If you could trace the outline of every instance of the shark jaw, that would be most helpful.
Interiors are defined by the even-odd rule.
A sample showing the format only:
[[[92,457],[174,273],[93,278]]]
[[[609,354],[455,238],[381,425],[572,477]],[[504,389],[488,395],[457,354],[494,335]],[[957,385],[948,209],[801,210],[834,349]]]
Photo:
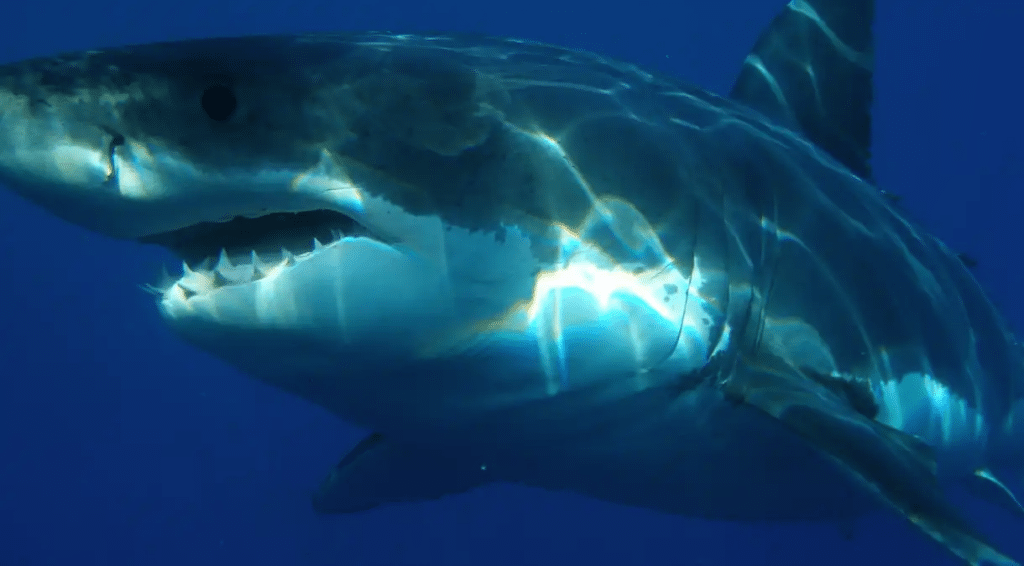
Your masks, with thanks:
[[[301,334],[311,333],[336,337],[338,343],[380,336],[379,332],[394,332],[396,328],[380,322],[381,317],[403,318],[409,322],[420,320],[405,330],[418,332],[428,323],[418,318],[417,313],[437,323],[436,315],[450,305],[444,300],[447,277],[440,258],[417,247],[417,243],[386,240],[352,217],[335,210],[322,209],[304,212],[279,212],[256,217],[237,217],[225,222],[203,222],[174,231],[142,238],[143,242],[161,245],[182,259],[182,273],[148,289],[157,294],[162,316],[187,336],[194,325],[208,324],[247,329],[252,333],[284,331]]]
[[[283,271],[337,246],[342,240],[360,238],[376,239],[365,227],[350,216],[329,209],[295,213],[285,212],[250,218],[241,215],[225,222],[203,222],[174,231],[141,238],[141,242],[162,245],[182,260],[182,272],[176,279],[166,274],[158,285],[146,285],[147,289],[166,298],[187,301],[198,295],[206,295],[226,287],[250,285],[268,277],[276,277]]]

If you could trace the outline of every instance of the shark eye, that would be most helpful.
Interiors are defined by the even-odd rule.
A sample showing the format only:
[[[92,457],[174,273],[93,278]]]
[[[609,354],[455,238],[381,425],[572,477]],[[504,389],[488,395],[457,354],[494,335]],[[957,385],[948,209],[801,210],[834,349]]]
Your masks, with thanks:
[[[237,99],[234,92],[230,87],[221,84],[217,84],[209,87],[203,92],[201,102],[203,109],[212,120],[219,121],[224,121],[230,118],[237,107]]]

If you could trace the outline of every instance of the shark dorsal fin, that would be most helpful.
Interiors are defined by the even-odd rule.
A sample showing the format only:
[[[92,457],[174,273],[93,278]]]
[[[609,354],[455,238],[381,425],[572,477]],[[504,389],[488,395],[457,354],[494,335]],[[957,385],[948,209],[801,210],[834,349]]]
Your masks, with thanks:
[[[792,0],[763,33],[746,59],[731,93],[732,98],[799,132],[862,178],[870,180],[870,115],[872,100],[874,0]]]

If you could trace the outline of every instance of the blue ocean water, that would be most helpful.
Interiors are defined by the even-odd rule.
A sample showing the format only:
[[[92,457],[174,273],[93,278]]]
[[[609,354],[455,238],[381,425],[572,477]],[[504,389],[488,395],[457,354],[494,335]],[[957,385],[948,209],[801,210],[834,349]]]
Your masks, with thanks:
[[[954,565],[953,559],[894,517],[882,514],[852,525],[748,525],[709,522],[616,506],[565,494],[501,485],[431,503],[385,508],[353,516],[326,519],[312,514],[307,494],[363,434],[310,405],[259,384],[174,338],[161,324],[151,300],[135,284],[152,281],[166,257],[158,250],[99,237],[66,224],[0,189],[0,566],[71,565],[177,566],[181,565],[416,566],[613,564],[618,565]],[[1024,276],[1019,250],[1024,238],[1024,106],[1020,62],[1024,4],[1014,0],[891,0],[878,7],[874,169],[882,187],[903,196],[908,209],[949,243],[978,259],[977,274],[1013,325],[1024,330]],[[727,91],[749,46],[784,2],[777,0],[606,3],[571,0],[474,1],[274,0],[259,2],[192,0],[37,0],[0,6],[0,61],[117,44],[220,35],[321,30],[447,30],[518,36],[594,50],[674,74],[718,92]],[[967,502],[970,511],[1011,555],[1024,556],[1023,524],[985,505]]]

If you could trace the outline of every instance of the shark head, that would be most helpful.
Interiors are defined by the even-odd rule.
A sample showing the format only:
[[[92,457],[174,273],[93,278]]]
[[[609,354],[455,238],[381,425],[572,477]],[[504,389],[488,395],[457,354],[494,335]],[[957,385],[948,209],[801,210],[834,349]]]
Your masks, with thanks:
[[[183,260],[182,273],[155,287],[162,316],[182,336],[249,372],[366,424],[379,425],[351,405],[380,391],[406,390],[412,403],[431,393],[408,385],[409,375],[460,360],[462,374],[506,372],[548,393],[584,376],[634,374],[671,360],[678,370],[704,365],[722,332],[721,315],[706,302],[690,301],[693,254],[678,262],[662,248],[654,227],[632,201],[595,195],[568,151],[600,164],[603,156],[581,154],[595,133],[578,124],[546,125],[552,120],[509,98],[522,85],[513,64],[500,74],[486,66],[516,53],[516,44],[496,42],[483,54],[454,49],[450,40],[366,34],[355,36],[263,37],[156,44],[27,61],[0,67],[0,181],[63,218],[99,233],[164,246]],[[596,340],[610,346],[597,356],[589,345]],[[451,400],[454,391],[436,386],[431,391]]]

